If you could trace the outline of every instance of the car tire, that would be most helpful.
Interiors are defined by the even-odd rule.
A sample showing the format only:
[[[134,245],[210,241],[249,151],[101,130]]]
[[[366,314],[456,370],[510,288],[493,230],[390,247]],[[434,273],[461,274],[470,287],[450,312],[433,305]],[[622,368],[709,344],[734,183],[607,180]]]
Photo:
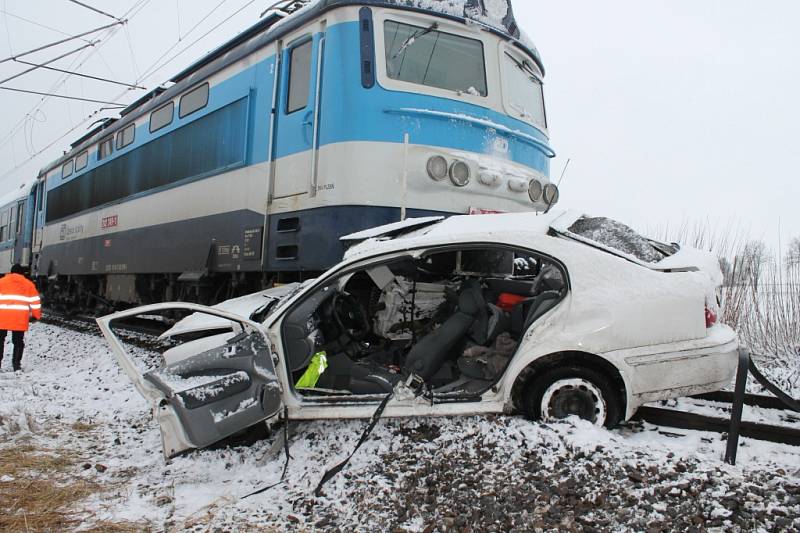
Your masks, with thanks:
[[[542,420],[563,418],[575,414],[581,418],[606,427],[613,427],[622,419],[622,407],[619,394],[612,385],[610,380],[601,373],[590,368],[570,366],[550,369],[537,376],[524,390],[522,401],[524,411],[527,417],[533,420]]]

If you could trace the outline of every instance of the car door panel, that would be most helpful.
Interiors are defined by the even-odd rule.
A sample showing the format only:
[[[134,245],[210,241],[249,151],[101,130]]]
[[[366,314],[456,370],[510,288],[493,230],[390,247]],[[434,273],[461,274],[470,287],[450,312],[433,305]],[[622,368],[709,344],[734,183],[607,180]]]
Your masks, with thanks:
[[[274,415],[282,408],[282,395],[272,359],[272,349],[265,332],[260,325],[232,314],[192,304],[156,304],[126,311],[98,319],[102,331],[110,343],[117,359],[138,390],[151,404],[161,429],[165,457],[171,457],[191,448],[204,448]],[[171,311],[192,311],[230,320],[236,333],[232,335],[215,336],[216,342],[209,342],[209,338],[191,340],[180,347],[183,358],[170,364],[164,364],[154,369],[142,371],[114,326],[115,322],[137,316]]]

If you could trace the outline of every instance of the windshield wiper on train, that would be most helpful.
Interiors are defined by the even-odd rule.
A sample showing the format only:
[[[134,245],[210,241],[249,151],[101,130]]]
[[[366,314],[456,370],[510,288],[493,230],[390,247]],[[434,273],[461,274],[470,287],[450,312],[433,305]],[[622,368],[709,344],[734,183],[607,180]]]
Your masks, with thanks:
[[[406,51],[406,49],[415,44],[417,38],[421,37],[438,29],[438,23],[433,23],[431,26],[425,29],[421,29],[410,36],[404,41],[398,51],[393,55],[391,59],[394,60]]]
[[[538,81],[536,74],[532,67],[526,62],[517,60],[517,59],[509,54],[505,54],[515,63],[516,66],[535,81]]]

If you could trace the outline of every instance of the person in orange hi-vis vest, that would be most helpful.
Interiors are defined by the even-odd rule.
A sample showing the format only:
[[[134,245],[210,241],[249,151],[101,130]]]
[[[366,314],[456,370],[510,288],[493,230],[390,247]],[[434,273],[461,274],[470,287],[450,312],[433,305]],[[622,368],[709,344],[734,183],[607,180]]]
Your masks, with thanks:
[[[8,330],[12,332],[13,352],[12,364],[15,372],[21,370],[21,363],[24,346],[24,335],[28,328],[31,315],[35,321],[41,319],[41,308],[40,297],[34,284],[24,275],[25,270],[20,264],[13,264],[10,273],[0,278],[0,366],[2,362],[3,350]]]

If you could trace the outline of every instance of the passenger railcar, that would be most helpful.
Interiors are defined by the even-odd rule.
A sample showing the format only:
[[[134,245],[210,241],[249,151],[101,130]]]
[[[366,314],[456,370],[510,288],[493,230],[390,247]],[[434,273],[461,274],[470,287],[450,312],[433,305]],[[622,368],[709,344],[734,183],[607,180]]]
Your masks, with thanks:
[[[33,227],[34,206],[36,190],[36,181],[24,183],[0,199],[0,272],[7,273],[13,264],[19,264],[25,267],[30,267],[31,255],[31,239]]]
[[[542,88],[543,65],[534,47],[518,32],[509,0],[459,0],[443,2],[424,0],[320,0],[282,3],[251,28],[173,77],[168,86],[156,89],[72,144],[70,151],[41,171],[37,184],[35,230],[32,238],[33,274],[41,280],[50,300],[108,306],[179,298],[209,303],[277,281],[312,275],[336,263],[344,252],[338,236],[412,216],[490,211],[543,211],[557,201],[558,191],[548,180],[550,149]]]

